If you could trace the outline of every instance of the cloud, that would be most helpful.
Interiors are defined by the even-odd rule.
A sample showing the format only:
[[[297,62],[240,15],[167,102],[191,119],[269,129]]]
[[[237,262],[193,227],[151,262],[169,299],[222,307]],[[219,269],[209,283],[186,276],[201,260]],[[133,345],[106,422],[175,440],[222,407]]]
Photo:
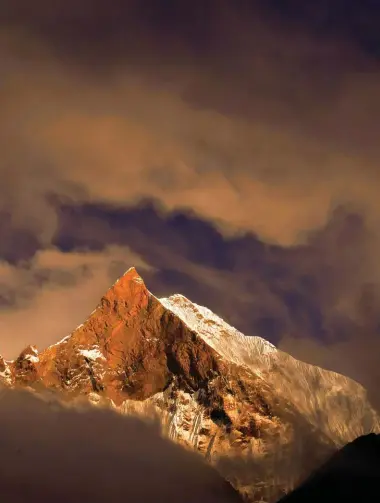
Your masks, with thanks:
[[[211,15],[185,2],[183,9],[152,8],[152,20],[133,1],[128,13],[119,2],[112,12],[98,1],[89,15],[86,5],[58,2],[54,11],[42,0],[31,10],[21,1],[16,8],[9,4],[4,7],[2,56],[6,77],[1,92],[6,104],[1,119],[2,151],[6,152],[0,167],[3,204],[11,210],[14,226],[30,229],[44,242],[48,242],[56,225],[54,214],[46,201],[46,193],[55,192],[84,200],[124,203],[144,197],[156,197],[170,209],[181,207],[191,208],[227,229],[252,229],[267,239],[289,244],[298,241],[300,232],[322,225],[336,203],[351,201],[368,210],[378,220],[377,194],[379,149],[377,140],[378,68],[362,54],[357,56],[337,40],[321,40],[294,29],[291,36],[283,26],[276,29],[270,20],[260,23],[254,12],[235,9],[226,2]],[[191,25],[191,19],[201,22],[192,37],[184,28]],[[204,57],[197,50],[197,34],[203,46]],[[57,19],[68,19],[71,23],[57,23]]]
[[[58,503],[69,501],[73,503],[85,501],[100,502],[112,501],[116,503],[127,500],[148,503],[153,501],[219,503],[241,501],[234,490],[209,466],[198,456],[161,437],[158,426],[130,417],[125,417],[107,410],[95,410],[88,407],[78,410],[61,406],[54,397],[37,398],[28,392],[2,390],[0,396],[2,411],[0,426],[3,433],[1,441],[2,457],[0,481],[4,498],[15,503],[23,502],[26,498],[32,503],[50,498]]]

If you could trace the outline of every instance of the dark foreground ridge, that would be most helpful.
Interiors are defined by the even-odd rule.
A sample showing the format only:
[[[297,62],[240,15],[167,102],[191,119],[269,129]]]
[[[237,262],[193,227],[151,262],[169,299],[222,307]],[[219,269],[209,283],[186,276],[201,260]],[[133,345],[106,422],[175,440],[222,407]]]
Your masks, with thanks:
[[[337,453],[324,465],[307,479],[302,485],[279,501],[278,503],[352,503],[364,502],[368,503],[380,501],[380,436],[373,433],[358,438],[354,441],[348,444]]]

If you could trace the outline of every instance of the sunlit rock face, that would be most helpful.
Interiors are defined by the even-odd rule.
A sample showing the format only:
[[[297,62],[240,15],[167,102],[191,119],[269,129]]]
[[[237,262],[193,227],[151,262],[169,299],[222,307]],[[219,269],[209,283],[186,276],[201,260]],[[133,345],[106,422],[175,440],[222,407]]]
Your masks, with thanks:
[[[30,388],[56,390],[68,401],[86,397],[92,402],[110,406],[124,413],[137,413],[159,417],[164,433],[174,440],[199,452],[218,467],[227,478],[252,502],[264,496],[269,500],[273,500],[311,470],[328,453],[359,435],[378,428],[378,419],[367,400],[365,390],[357,383],[343,376],[297,361],[261,338],[243,335],[206,308],[197,305],[179,294],[160,300],[150,293],[133,267],[125,273],[108,291],[86,321],[65,339],[39,352],[32,345],[25,349],[16,360],[9,363],[0,358],[0,380],[6,385],[26,386]],[[236,468],[243,458],[246,462],[244,470]]]

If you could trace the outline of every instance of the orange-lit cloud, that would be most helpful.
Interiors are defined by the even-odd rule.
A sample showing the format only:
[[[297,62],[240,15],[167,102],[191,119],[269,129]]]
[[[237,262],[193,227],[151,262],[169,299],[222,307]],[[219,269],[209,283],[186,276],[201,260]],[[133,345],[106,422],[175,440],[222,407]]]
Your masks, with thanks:
[[[163,67],[145,63],[143,46],[140,64],[132,64],[128,50],[123,61],[107,38],[108,60],[99,53],[100,74],[91,70],[96,68],[89,46],[80,67],[73,54],[58,60],[55,39],[43,37],[32,24],[33,32],[2,30],[2,55],[7,73],[1,92],[6,106],[2,114],[3,157],[0,166],[4,187],[18,201],[13,203],[14,219],[28,220],[46,240],[54,223],[54,216],[47,210],[42,198],[47,191],[74,193],[75,197],[124,203],[146,195],[158,198],[169,208],[181,206],[189,207],[227,227],[256,230],[267,239],[289,244],[299,239],[300,232],[324,224],[333,206],[341,202],[353,202],[369,210],[377,219],[379,214],[377,191],[380,151],[378,146],[376,112],[380,105],[377,89],[380,75],[363,56],[359,62],[372,71],[365,74],[352,73],[359,63],[345,60],[346,49],[336,44],[319,43],[300,34],[291,36],[280,30],[275,35],[264,25],[251,34],[242,16],[222,14],[215,21],[212,45],[205,59],[195,59],[180,50],[172,55],[175,65],[167,65],[167,48],[157,45],[157,58],[162,57]],[[48,23],[54,14],[45,8],[40,11],[41,22]],[[71,5],[63,9],[66,14],[76,9]],[[135,43],[148,37],[141,33]],[[229,45],[231,53],[221,50]]]

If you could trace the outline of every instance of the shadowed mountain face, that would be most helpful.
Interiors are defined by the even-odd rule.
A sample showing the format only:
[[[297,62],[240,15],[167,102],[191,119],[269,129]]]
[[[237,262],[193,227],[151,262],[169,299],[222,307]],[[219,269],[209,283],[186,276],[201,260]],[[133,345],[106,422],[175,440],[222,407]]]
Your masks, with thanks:
[[[281,499],[279,503],[335,503],[339,502],[348,503],[379,501],[380,465],[380,435],[371,434],[360,437],[343,448],[318,470],[314,473],[298,488],[290,494]]]
[[[61,341],[40,351],[29,345],[13,362],[0,359],[0,382],[10,387],[20,386],[40,390],[53,390],[70,403],[85,399],[127,414],[136,413],[159,419],[163,433],[175,441],[199,453],[216,466],[233,485],[252,502],[264,497],[271,502],[289,488],[289,482],[305,476],[333,451],[359,435],[378,428],[378,416],[369,404],[365,390],[357,383],[341,375],[301,362],[278,350],[270,343],[258,337],[246,337],[208,309],[193,303],[180,294],[159,299],[149,292],[136,270],[132,267],[109,289],[85,322]],[[253,467],[248,477],[222,461],[227,457],[249,461]]]

